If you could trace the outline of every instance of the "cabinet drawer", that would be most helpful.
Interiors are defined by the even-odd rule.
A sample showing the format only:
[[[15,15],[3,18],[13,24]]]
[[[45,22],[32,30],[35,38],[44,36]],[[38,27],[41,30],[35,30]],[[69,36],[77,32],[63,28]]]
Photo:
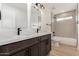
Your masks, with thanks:
[[[49,35],[45,35],[40,37],[41,41],[43,40],[50,39],[51,39],[51,34],[47,34]]]

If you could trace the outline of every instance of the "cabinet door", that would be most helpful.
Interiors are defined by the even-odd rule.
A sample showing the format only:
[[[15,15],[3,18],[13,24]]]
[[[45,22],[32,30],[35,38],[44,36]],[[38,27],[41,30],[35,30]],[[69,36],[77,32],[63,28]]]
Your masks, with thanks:
[[[43,40],[40,44],[40,54],[41,56],[45,56],[46,54],[47,49],[46,48],[46,40]]]
[[[46,40],[47,42],[46,44],[47,54],[50,52],[51,48],[51,38],[49,38]]]
[[[30,47],[30,55],[33,56],[39,56],[39,43],[36,44]]]
[[[22,50],[13,54],[12,56],[29,56],[29,49],[26,49]]]

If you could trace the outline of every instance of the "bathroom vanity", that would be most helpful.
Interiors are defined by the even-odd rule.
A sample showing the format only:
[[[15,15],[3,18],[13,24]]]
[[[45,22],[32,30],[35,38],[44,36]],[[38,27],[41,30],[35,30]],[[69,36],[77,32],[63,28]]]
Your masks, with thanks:
[[[51,34],[46,34],[44,35],[35,37],[22,40],[10,43],[2,45],[0,45],[0,56],[44,56],[48,55],[49,51],[50,53],[51,47]]]
[[[3,17],[4,19],[1,24],[2,25],[1,27],[0,34],[1,32],[0,37],[0,56],[43,56],[48,55],[48,54],[51,49],[51,33],[50,26],[45,25],[49,22],[46,20],[50,20],[46,17],[49,16],[48,14],[44,17],[47,18],[43,23],[42,18],[43,20],[42,16],[43,18],[41,11],[42,13],[42,10],[34,7],[35,5],[34,3],[33,6],[28,6],[29,8],[27,9],[27,4],[21,4],[15,3],[17,4],[11,3],[9,4],[8,2],[7,4],[5,3],[1,5],[2,7],[1,6],[2,10],[1,8],[2,19]],[[20,7],[20,6],[24,6],[25,7]],[[27,15],[29,16],[27,19]],[[28,23],[29,18],[30,20]],[[16,7],[17,5],[17,9]],[[27,12],[28,10],[28,14]],[[46,21],[48,22],[45,22]]]

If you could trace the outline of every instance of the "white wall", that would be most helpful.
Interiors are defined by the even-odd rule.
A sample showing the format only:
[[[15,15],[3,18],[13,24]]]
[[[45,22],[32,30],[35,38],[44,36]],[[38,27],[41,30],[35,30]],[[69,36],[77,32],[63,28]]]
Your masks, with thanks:
[[[41,22],[42,29],[41,27],[41,32],[51,32],[51,11],[50,9],[45,9],[41,11],[42,13],[40,14],[42,14],[41,18],[42,16],[41,20],[42,24]],[[50,25],[46,25],[46,24],[50,24]]]

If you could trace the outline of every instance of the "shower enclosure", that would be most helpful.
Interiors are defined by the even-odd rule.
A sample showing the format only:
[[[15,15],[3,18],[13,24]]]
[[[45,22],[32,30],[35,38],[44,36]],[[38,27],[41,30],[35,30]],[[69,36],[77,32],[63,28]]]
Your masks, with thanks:
[[[57,41],[61,44],[65,44],[70,46],[77,47],[78,44],[77,43],[78,42],[78,38],[77,37],[79,36],[77,35],[77,20],[79,20],[77,19],[78,16],[77,15],[78,8],[77,8],[77,3],[58,3],[58,4],[57,3],[56,4],[55,3],[53,5],[54,5],[54,9],[52,9],[52,12],[54,15],[52,16],[52,33],[53,33],[52,40]],[[62,8],[60,7],[59,6],[61,5],[62,6]],[[68,9],[68,7],[70,8]],[[58,11],[58,13],[56,11]],[[63,6],[62,5],[63,5]],[[72,6],[73,6],[73,7]],[[56,12],[56,13],[55,13]]]

